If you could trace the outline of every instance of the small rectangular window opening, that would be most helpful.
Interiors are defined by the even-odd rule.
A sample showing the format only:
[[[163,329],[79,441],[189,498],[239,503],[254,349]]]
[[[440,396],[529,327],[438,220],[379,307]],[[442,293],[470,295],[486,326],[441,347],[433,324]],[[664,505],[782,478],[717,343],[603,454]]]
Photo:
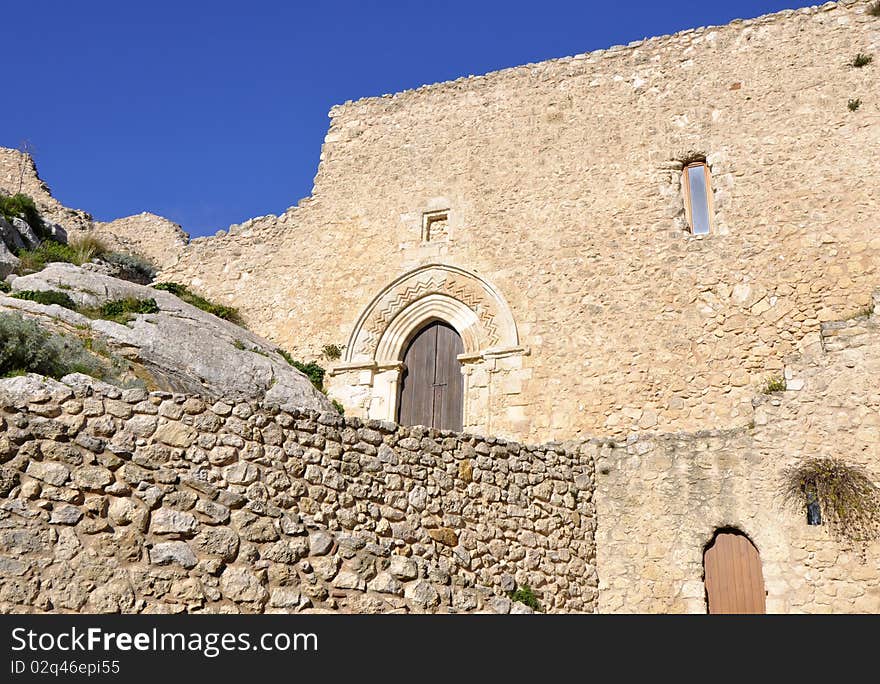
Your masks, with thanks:
[[[806,499],[807,521],[808,525],[822,525],[821,510],[816,491],[815,486],[808,485],[804,487],[804,491]]]
[[[685,166],[683,173],[683,181],[688,224],[693,235],[709,234],[711,225],[711,190],[708,165],[704,162],[696,162]]]

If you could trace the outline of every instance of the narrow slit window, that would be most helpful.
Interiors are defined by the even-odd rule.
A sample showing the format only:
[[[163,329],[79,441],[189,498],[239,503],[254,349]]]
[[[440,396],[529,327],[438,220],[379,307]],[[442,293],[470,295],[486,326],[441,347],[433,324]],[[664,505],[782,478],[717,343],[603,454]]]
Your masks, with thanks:
[[[822,525],[821,509],[816,490],[815,485],[809,484],[803,487],[806,499],[807,525]]]
[[[692,234],[696,235],[709,234],[711,225],[711,190],[708,166],[703,162],[691,163],[684,168],[683,179],[687,217]]]

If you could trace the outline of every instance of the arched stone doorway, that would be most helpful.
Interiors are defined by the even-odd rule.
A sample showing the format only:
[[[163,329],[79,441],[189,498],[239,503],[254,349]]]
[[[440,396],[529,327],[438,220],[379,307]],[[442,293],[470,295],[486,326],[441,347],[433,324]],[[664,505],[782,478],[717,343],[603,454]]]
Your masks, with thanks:
[[[520,345],[517,329],[510,309],[502,295],[485,278],[447,263],[421,266],[391,282],[369,302],[353,325],[343,359],[328,369],[329,394],[344,404],[347,415],[395,421],[400,418],[401,384],[404,378],[405,356],[411,341],[427,326],[439,321],[455,332],[462,346],[456,358],[461,365],[463,394],[461,428],[468,431],[504,436],[525,433],[528,419],[519,396],[531,370],[523,368],[523,359],[530,351]]]
[[[423,425],[440,429],[459,431],[463,428],[463,380],[459,356],[464,353],[463,341],[454,328],[440,321],[432,321],[416,333],[408,344],[404,355],[398,407],[398,422],[403,425]]]
[[[762,614],[766,612],[766,598],[760,554],[748,537],[738,530],[726,529],[717,531],[712,541],[704,551],[704,577],[709,614]]]

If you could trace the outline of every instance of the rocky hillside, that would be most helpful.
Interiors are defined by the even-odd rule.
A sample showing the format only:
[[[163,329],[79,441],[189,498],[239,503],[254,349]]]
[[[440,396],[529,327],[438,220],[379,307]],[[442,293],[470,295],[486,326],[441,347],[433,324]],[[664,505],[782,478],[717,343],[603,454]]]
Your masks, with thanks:
[[[159,216],[146,212],[108,222],[94,221],[90,214],[82,210],[65,207],[52,196],[50,188],[40,177],[32,157],[17,150],[0,147],[0,194],[9,195],[23,194],[33,199],[44,221],[61,226],[72,239],[80,239],[87,236],[99,239],[112,251],[132,253],[150,260],[158,269],[175,263],[180,249],[188,243],[189,237],[179,225]]]
[[[253,399],[282,407],[332,411],[333,406],[320,389],[321,368],[304,367],[312,373],[312,380],[295,367],[292,360],[272,344],[241,326],[234,309],[207,301],[174,282],[149,286],[156,270],[144,260],[123,252],[113,252],[93,237],[68,240],[66,230],[43,215],[25,196],[0,197],[0,279],[0,376],[34,372],[58,378],[79,374],[77,382],[107,381],[119,386],[198,394],[210,398]]]

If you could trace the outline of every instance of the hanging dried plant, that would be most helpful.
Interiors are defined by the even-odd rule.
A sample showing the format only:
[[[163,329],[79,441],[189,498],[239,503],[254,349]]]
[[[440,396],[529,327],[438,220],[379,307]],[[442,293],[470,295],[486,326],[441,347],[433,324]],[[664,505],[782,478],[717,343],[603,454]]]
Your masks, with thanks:
[[[858,543],[866,543],[880,537],[880,491],[864,471],[837,458],[824,457],[809,459],[786,469],[783,476],[783,494],[785,501],[806,514],[809,502],[814,501],[820,505],[822,522],[827,525],[831,534],[840,540]]]

